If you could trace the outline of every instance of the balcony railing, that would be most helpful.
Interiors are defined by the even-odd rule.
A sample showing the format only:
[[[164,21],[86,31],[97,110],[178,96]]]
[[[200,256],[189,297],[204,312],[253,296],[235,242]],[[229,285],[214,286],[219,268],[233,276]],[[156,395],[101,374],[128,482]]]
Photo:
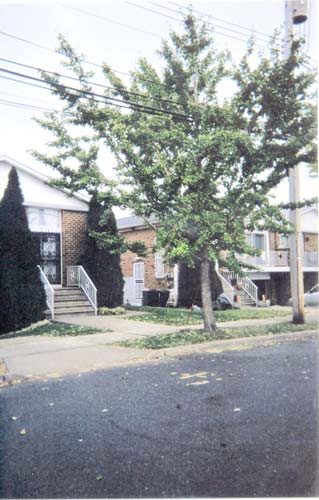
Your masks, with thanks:
[[[240,256],[239,259],[241,262],[263,268],[272,267],[289,267],[289,250],[273,250],[269,252],[263,258],[262,256],[258,257]],[[303,267],[319,267],[318,254],[317,252],[305,252],[302,257]]]

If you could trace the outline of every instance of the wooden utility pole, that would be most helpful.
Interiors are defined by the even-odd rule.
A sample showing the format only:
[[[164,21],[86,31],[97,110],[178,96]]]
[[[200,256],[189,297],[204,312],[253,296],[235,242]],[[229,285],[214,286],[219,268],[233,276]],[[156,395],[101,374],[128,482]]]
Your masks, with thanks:
[[[290,277],[292,297],[292,303],[293,323],[297,324],[301,324],[305,323],[304,306],[304,293],[303,274],[302,251],[301,216],[299,207],[294,210],[290,210],[290,220],[294,226],[294,234],[290,235]],[[301,24],[307,20],[307,0],[286,0],[285,5],[285,49],[286,57],[288,57],[295,24]],[[290,203],[298,203],[300,200],[300,173],[299,164],[294,167],[289,169],[289,193]]]

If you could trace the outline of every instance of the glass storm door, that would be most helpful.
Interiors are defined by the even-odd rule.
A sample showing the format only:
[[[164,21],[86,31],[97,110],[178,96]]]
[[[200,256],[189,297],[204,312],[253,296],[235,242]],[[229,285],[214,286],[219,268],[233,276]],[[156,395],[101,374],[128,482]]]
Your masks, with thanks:
[[[41,262],[41,266],[50,283],[53,284],[61,284],[61,272],[60,249],[60,234],[44,234],[38,233],[37,235],[39,239]]]
[[[134,299],[142,304],[143,293],[144,283],[144,262],[142,261],[138,261],[133,264],[134,283]]]

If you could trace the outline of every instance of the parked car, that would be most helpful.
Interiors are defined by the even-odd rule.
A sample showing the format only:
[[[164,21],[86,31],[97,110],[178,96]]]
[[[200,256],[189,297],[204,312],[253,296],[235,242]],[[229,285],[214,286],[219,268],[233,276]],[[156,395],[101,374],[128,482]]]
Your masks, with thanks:
[[[314,286],[308,291],[304,294],[304,302],[305,306],[318,306],[319,304],[319,284],[317,284]],[[292,298],[290,298],[288,302],[288,305],[292,305]]]

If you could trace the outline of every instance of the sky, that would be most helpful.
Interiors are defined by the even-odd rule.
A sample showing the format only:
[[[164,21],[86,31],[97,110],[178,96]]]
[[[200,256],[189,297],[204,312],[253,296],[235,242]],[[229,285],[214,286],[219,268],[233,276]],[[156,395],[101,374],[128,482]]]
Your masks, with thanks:
[[[177,30],[181,28],[180,6],[185,7],[188,2],[155,0],[145,1],[133,0],[129,1],[73,2],[69,0],[40,2],[4,2],[0,0],[0,68],[37,77],[36,71],[12,63],[24,64],[53,71],[66,72],[61,63],[62,57],[54,52],[58,45],[58,34],[62,33],[77,51],[84,54],[86,60],[96,64],[107,63],[127,82],[129,71],[133,69],[140,57],[145,57],[154,64],[161,64],[155,51],[160,48],[162,39],[167,38],[171,29]],[[0,156],[5,155],[38,170],[45,172],[45,168],[30,155],[29,150],[47,151],[46,143],[52,138],[31,117],[43,115],[43,110],[37,108],[57,109],[59,103],[48,91],[13,81],[22,77],[0,71]],[[219,0],[202,1],[192,0],[193,9],[210,23],[210,28],[214,31],[217,48],[230,50],[234,58],[238,60],[244,53],[247,41],[252,31],[256,34],[258,44],[263,48],[268,35],[284,24],[284,0]],[[315,66],[317,58],[316,48],[318,42],[316,38],[317,0],[309,0],[309,20],[300,29],[306,40],[305,48],[311,65]],[[315,195],[318,186],[313,179],[309,179],[307,169],[302,169],[300,184],[302,197]],[[101,157],[103,172],[114,178],[114,159],[104,151]],[[284,182],[277,191],[278,198],[288,201],[288,183]],[[97,71],[94,81],[104,84],[98,67],[86,64],[86,69]]]

